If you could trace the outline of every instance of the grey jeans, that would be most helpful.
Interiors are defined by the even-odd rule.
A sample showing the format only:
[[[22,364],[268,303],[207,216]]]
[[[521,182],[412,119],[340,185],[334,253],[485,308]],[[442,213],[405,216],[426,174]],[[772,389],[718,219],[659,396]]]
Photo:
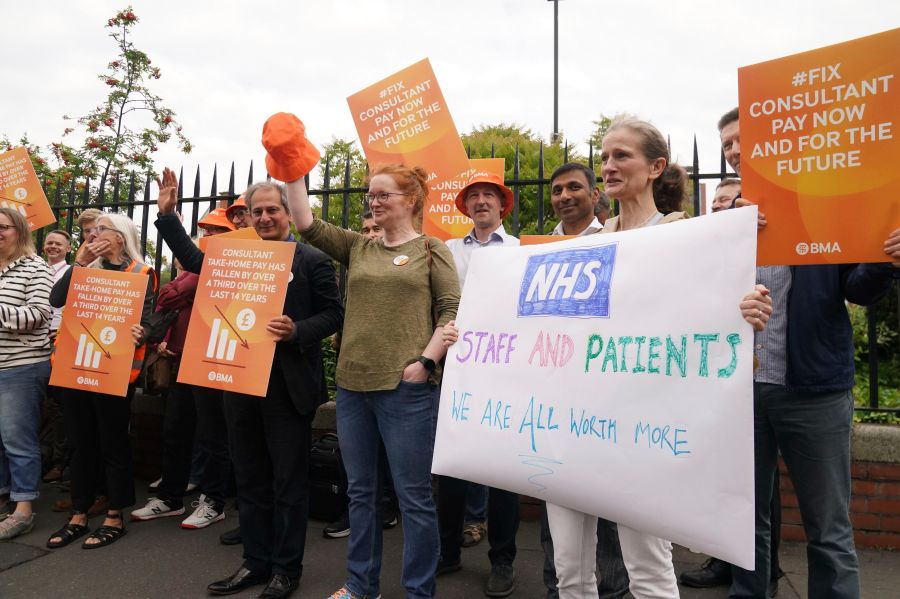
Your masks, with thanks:
[[[853,400],[851,391],[799,394],[782,385],[755,383],[754,391],[756,515],[755,572],[732,567],[733,579],[730,597],[765,597],[770,576],[770,503],[773,491],[773,477],[777,467],[777,455],[780,450],[794,485],[807,539],[808,579],[808,595],[817,598],[856,598],[860,596],[858,563],[849,512],[851,486],[850,473],[850,435],[853,411]]]

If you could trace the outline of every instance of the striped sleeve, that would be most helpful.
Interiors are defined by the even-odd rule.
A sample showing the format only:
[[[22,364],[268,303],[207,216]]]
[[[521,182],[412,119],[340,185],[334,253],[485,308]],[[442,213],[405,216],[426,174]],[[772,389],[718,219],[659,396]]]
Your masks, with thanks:
[[[53,315],[49,301],[49,293],[53,283],[52,271],[40,258],[23,261],[8,270],[2,275],[3,283],[0,287],[0,328],[16,332],[33,331],[48,323]]]

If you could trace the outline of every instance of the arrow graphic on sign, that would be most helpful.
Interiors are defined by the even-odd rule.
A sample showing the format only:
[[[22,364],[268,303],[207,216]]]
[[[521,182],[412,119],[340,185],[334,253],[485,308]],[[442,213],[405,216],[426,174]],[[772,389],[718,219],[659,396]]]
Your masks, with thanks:
[[[111,355],[105,348],[93,335],[90,331],[84,324],[85,323],[80,323],[82,327],[85,331],[91,338],[96,344],[98,348],[101,348],[106,358],[109,359],[111,358]]]
[[[249,349],[249,345],[247,341],[242,337],[217,305],[214,305],[216,311],[220,314],[221,318],[225,321],[228,326],[234,333],[240,341],[241,344],[244,348]]]

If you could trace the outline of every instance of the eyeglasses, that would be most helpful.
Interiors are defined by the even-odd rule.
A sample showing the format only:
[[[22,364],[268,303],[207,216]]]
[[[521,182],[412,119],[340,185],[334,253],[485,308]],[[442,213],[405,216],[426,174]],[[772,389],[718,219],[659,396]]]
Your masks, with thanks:
[[[366,193],[364,196],[367,202],[371,202],[377,200],[381,203],[383,203],[389,200],[391,196],[397,195],[398,196],[405,196],[409,194],[397,192],[380,192],[378,193]]]
[[[4,232],[13,229],[15,229],[15,225],[0,224],[0,231]]]
[[[246,216],[249,210],[241,208],[236,209],[232,209],[231,220],[238,218],[242,218]]]
[[[107,231],[110,231],[115,232],[121,234],[121,231],[112,227],[110,227],[102,225],[98,225],[95,229],[96,233],[101,234]]]

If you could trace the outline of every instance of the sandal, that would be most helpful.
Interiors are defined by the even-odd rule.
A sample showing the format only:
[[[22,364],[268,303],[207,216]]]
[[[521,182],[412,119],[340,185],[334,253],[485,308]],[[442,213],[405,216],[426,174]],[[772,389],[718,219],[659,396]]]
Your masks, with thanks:
[[[462,547],[470,547],[478,544],[486,536],[487,528],[484,523],[472,523],[466,525],[464,529]]]
[[[46,546],[51,549],[64,547],[81,537],[91,530],[86,526],[77,524],[67,523],[64,527],[52,534],[47,541]],[[59,541],[53,542],[52,539],[59,537]]]
[[[112,544],[127,533],[123,522],[121,526],[102,525],[86,539],[82,546],[83,549],[93,549],[106,546]],[[122,514],[107,514],[105,519],[122,521]],[[87,543],[91,539],[99,541],[95,543]]]

